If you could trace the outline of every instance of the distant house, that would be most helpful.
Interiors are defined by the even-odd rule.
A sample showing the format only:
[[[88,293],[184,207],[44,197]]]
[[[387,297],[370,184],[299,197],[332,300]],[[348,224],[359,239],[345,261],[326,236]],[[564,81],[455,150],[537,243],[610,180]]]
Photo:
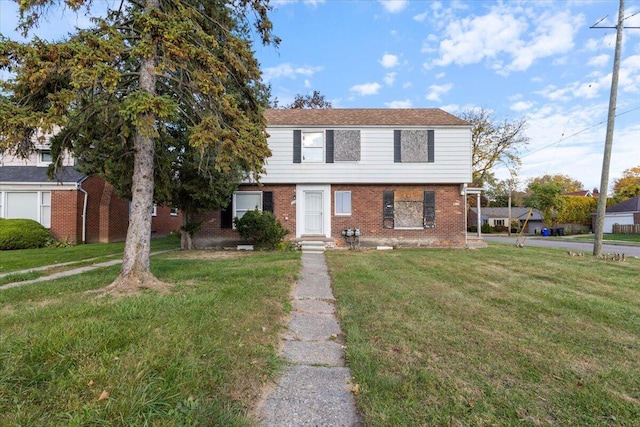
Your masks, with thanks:
[[[587,197],[599,198],[599,193],[598,189],[594,188],[593,190],[581,190],[572,192],[564,193],[563,196],[568,196]]]
[[[511,218],[512,222],[518,222],[521,230],[524,226],[524,233],[533,234],[540,234],[540,230],[545,226],[542,220],[541,212],[535,209],[533,211],[527,222],[527,217],[531,208],[511,207]],[[481,222],[482,226],[486,224],[492,227],[499,226],[507,227],[509,224],[509,208],[505,207],[483,207],[481,210]],[[468,217],[468,226],[475,226],[477,223],[477,208],[471,207]]]
[[[635,224],[640,225],[640,198],[638,196],[606,208],[603,230],[604,233],[613,233],[613,224],[628,225],[633,225]],[[594,213],[592,216],[594,223],[594,230],[595,226],[596,214]]]
[[[344,231],[358,229],[361,246],[389,245],[411,247],[464,247],[470,242],[466,232],[466,195],[473,191],[466,186],[471,180],[471,136],[469,123],[439,109],[276,109],[266,111],[268,144],[273,156],[267,159],[266,172],[260,179],[260,185],[245,182],[234,194],[227,209],[203,217],[202,230],[193,237],[195,245],[201,247],[232,246],[242,241],[233,227],[233,218],[240,217],[248,210],[257,209],[272,212],[290,232],[288,239],[295,242],[314,240],[324,242],[326,246],[345,246]]]
[[[125,240],[128,226],[129,212],[129,201],[118,198],[111,185],[99,177],[83,175],[74,169],[74,160],[69,155],[65,160],[65,165],[53,181],[48,179],[46,171],[52,160],[48,145],[37,145],[37,150],[27,160],[6,156],[0,157],[0,218],[22,218],[33,219],[49,229],[54,238],[75,244],[79,243],[112,242]],[[152,233],[158,236],[165,235],[174,230],[178,230],[180,226],[180,213],[167,207],[156,207],[153,212]]]

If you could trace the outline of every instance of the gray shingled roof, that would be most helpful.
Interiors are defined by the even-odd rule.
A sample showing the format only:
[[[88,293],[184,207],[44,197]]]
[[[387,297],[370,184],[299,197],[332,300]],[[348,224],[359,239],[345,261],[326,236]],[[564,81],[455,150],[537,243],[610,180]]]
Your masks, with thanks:
[[[351,126],[371,125],[392,126],[470,126],[468,122],[437,108],[429,108],[425,109],[271,109],[264,112],[269,126]]]
[[[610,213],[621,212],[640,212],[640,197],[635,197],[625,201],[617,204],[607,208],[606,212]]]
[[[481,213],[483,217],[494,218],[504,218],[508,217],[508,207],[481,207]],[[529,212],[530,208],[512,207],[511,210],[511,218],[525,220]],[[542,219],[541,213],[536,209],[534,209],[531,217],[529,219],[533,221]],[[477,208],[472,207],[471,210],[477,214]]]
[[[78,182],[87,176],[70,167],[66,167],[59,171],[57,177],[52,181],[47,176],[47,167],[27,166],[2,166],[0,169],[0,182],[23,183],[44,183],[65,182]]]

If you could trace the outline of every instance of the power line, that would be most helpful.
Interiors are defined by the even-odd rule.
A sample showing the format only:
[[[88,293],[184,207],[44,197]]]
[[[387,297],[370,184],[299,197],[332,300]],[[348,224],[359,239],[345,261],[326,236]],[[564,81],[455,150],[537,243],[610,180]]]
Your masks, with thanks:
[[[565,137],[564,136],[557,140],[549,144],[532,151],[530,151],[520,156],[521,158],[538,152],[564,141],[574,137],[587,131],[594,128],[606,123],[608,120],[603,120],[589,127],[583,129]],[[640,109],[640,106],[639,106],[632,109],[616,114],[616,117],[618,117]]]

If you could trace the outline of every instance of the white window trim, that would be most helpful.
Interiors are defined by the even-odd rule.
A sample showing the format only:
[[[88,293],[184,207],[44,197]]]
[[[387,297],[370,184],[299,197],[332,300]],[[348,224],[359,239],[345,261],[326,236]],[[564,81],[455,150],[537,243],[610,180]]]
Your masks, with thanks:
[[[7,202],[8,198],[8,193],[16,192],[21,193],[25,192],[30,193],[35,192],[37,199],[37,210],[36,214],[37,218],[36,221],[50,230],[51,224],[51,207],[52,195],[53,197],[52,191],[48,190],[39,191],[19,190],[14,191],[0,191],[0,218],[7,218],[7,212],[8,206]],[[50,204],[43,204],[43,193],[49,193]],[[46,218],[43,214],[43,207],[49,207],[49,214]]]
[[[301,162],[304,163],[316,163],[316,164],[325,162],[326,151],[326,135],[324,130],[301,130]],[[305,153],[304,138],[305,134],[322,134],[322,146],[321,150],[322,152],[320,160],[305,160]],[[313,147],[316,149],[319,147]]]
[[[37,166],[47,166],[51,164],[53,160],[45,161],[44,161],[42,157],[45,153],[49,153],[50,157],[51,155],[51,151],[49,150],[38,150],[37,153]]]
[[[170,212],[170,216],[178,216],[178,208],[171,208]]]
[[[258,195],[259,202],[257,207],[259,211],[263,211],[263,191],[238,191],[233,193],[232,208],[232,217],[234,220],[232,229],[235,229],[235,218],[237,218],[237,195]]]
[[[353,206],[352,205],[352,191],[348,190],[336,190],[334,193],[334,215],[337,216],[344,217],[348,217],[352,215]],[[338,193],[348,193],[349,195],[350,209],[348,213],[346,212],[338,212],[338,202],[337,204],[338,197]]]
[[[152,209],[151,214],[152,212],[152,217],[156,217],[157,215],[157,206],[154,202]]]

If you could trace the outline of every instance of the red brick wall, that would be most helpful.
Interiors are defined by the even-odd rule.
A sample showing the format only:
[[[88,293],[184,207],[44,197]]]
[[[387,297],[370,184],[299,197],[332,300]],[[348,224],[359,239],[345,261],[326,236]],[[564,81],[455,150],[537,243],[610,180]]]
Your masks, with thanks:
[[[76,190],[64,190],[60,191],[51,191],[51,234],[55,239],[75,244],[82,242],[82,224],[81,220],[83,201],[83,194]]]
[[[362,246],[393,245],[400,247],[434,246],[451,247],[463,247],[465,243],[464,197],[460,195],[460,185],[331,185],[331,226],[333,242],[339,246],[346,246],[341,231],[347,228],[359,228],[361,232],[360,242]],[[436,191],[436,224],[434,228],[409,230],[388,229],[382,228],[383,191]],[[291,231],[287,239],[295,238],[296,220],[296,204],[292,204],[296,189],[296,185],[266,185],[262,187],[244,186],[241,190],[273,191],[274,199],[274,213],[284,227]],[[199,217],[203,222],[202,230],[194,237],[194,244],[199,247],[209,247],[232,246],[242,242],[237,232],[231,229],[221,229],[220,224],[220,211]],[[334,191],[352,191],[352,215],[345,217],[335,217]]]
[[[179,211],[178,215],[172,216],[170,207],[158,206],[156,210],[156,216],[152,217],[151,233],[153,237],[159,237],[166,236],[173,231],[179,231],[181,224],[181,214]]]

